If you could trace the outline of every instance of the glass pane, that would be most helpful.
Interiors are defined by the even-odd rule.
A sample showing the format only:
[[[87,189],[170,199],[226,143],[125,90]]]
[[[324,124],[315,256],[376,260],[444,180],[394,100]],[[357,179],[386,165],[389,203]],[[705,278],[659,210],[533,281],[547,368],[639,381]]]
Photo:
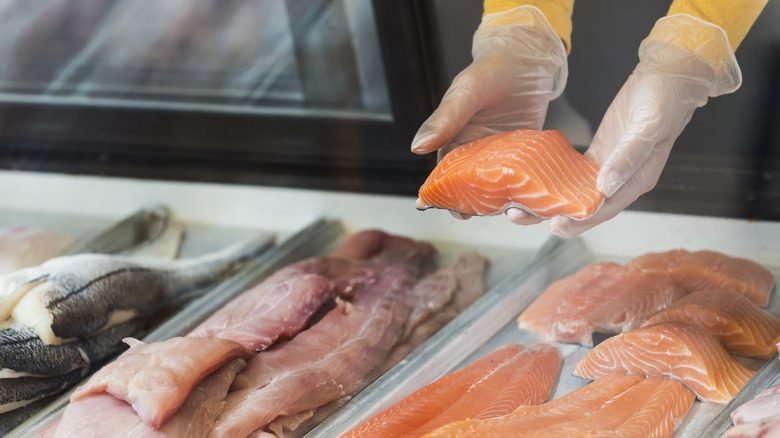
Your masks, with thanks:
[[[340,116],[386,119],[390,117],[388,95],[370,0],[95,0],[31,2],[27,0],[0,0],[0,100],[8,102],[26,102],[145,107],[234,112]]]

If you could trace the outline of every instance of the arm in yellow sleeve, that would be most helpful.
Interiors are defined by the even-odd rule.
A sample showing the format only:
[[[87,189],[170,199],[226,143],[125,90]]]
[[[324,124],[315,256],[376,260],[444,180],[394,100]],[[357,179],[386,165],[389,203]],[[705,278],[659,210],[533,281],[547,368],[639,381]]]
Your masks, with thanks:
[[[706,20],[718,26],[726,31],[731,48],[735,51],[747,34],[749,30],[769,0],[673,0],[667,15],[686,13]]]
[[[571,51],[571,41],[572,23],[571,19],[573,8],[574,0],[485,0],[483,16],[492,13],[505,11],[520,6],[527,5],[531,5],[540,9],[547,19],[555,32],[562,40],[566,48],[567,54]]]

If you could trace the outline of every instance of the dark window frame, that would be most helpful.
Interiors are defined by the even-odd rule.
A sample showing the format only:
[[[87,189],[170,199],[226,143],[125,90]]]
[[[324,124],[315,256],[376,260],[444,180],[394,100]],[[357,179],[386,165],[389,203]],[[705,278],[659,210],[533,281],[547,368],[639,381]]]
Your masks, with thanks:
[[[0,167],[4,169],[169,180],[226,183],[402,194],[414,194],[436,160],[431,156],[419,157],[409,152],[411,140],[417,129],[434,108],[436,75],[431,55],[435,42],[433,30],[420,24],[430,17],[427,3],[410,0],[387,2],[372,0],[390,101],[392,117],[390,121],[342,117],[303,117],[280,114],[263,115],[205,111],[26,103],[0,103]]]

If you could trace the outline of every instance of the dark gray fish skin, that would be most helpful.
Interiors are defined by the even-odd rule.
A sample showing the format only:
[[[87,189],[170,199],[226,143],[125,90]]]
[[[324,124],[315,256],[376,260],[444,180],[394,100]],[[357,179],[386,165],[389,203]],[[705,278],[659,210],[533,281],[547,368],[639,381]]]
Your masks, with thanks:
[[[86,368],[127,347],[121,340],[129,336],[137,336],[149,327],[158,318],[134,318],[134,319],[100,331],[84,339],[79,339],[61,344],[47,345],[40,339],[34,331],[21,324],[16,324],[0,331],[0,368],[29,373],[40,376],[56,376],[65,374],[77,368]]]
[[[28,377],[8,378],[0,379],[0,410],[4,410],[5,404],[29,401],[34,401],[58,393],[67,388],[77,384],[83,379],[84,371],[79,368],[61,376],[33,377]]]
[[[55,271],[47,276],[43,298],[47,310],[52,316],[51,331],[58,337],[67,339],[86,337],[105,326],[116,310],[135,310],[141,315],[150,315],[168,306],[174,305],[198,295],[227,277],[271,246],[274,240],[270,238],[258,238],[238,246],[229,248],[207,256],[190,260],[164,261],[105,255],[87,255],[82,264],[74,255],[74,262],[66,264],[60,263]]]
[[[52,395],[35,401],[27,405],[5,413],[0,414],[0,436],[4,436],[26,420],[34,415],[41,410],[47,407],[56,397],[56,395]]]

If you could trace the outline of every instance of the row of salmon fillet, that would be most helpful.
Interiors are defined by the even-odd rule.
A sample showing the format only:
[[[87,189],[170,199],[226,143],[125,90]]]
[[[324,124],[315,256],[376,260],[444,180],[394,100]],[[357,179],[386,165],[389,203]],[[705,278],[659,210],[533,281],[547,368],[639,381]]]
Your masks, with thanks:
[[[128,337],[129,350],[101,369],[75,391],[61,418],[42,432],[41,436],[78,437],[202,437],[299,436],[400,360],[485,292],[486,259],[474,251],[463,252],[451,265],[437,270],[437,251],[431,244],[372,230],[351,235],[329,255],[307,259],[282,268],[223,307],[187,335],[149,344]]]
[[[780,333],[780,321],[760,306],[768,304],[774,281],[772,273],[754,262],[710,251],[675,251],[643,255],[622,266],[616,263],[593,263],[574,274],[551,284],[519,317],[520,327],[537,333],[551,343],[509,344],[432,383],[352,430],[344,437],[395,436],[458,437],[593,436],[670,437],[697,397],[704,401],[722,405],[728,402],[755,373],[741,365],[730,353],[766,359],[777,353],[776,341]],[[576,366],[574,375],[594,381],[555,400],[547,401],[560,370],[559,343],[577,343],[592,347],[595,331],[614,335],[592,348]],[[734,412],[734,424],[747,422],[754,432],[780,426],[780,408],[766,413],[766,406],[780,406],[777,387]],[[727,436],[772,436],[758,433],[745,435],[746,424]],[[757,417],[755,403],[763,407],[762,417]]]

